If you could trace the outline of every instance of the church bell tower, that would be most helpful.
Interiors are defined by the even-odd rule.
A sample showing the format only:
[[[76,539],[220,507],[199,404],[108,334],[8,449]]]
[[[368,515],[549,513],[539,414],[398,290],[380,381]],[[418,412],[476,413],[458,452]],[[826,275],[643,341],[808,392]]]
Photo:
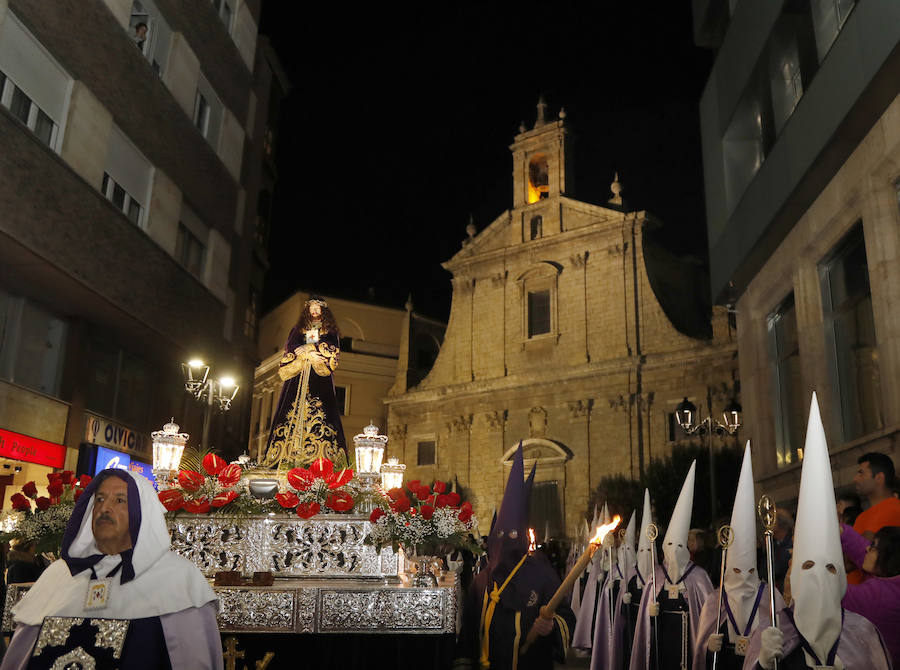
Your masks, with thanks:
[[[571,136],[565,124],[566,113],[562,108],[556,118],[548,117],[546,100],[542,97],[538,100],[536,121],[529,131],[523,122],[510,148],[513,159],[513,216],[522,220],[522,241],[532,240],[560,231],[558,199],[560,195],[572,195],[569,189],[574,180],[572,164]]]

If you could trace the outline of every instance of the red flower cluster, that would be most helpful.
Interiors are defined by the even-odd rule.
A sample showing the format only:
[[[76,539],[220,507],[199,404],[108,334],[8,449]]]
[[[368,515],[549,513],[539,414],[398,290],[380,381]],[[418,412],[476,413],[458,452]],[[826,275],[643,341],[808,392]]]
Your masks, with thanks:
[[[304,493],[310,490],[317,479],[323,480],[331,492],[325,499],[324,503],[326,507],[336,512],[352,511],[355,501],[349,492],[337,490],[349,483],[353,476],[353,471],[349,469],[343,469],[339,472],[334,472],[334,465],[329,459],[319,458],[307,468],[294,468],[287,473],[287,480],[290,486],[300,493]],[[283,509],[296,509],[297,516],[306,519],[320,513],[322,505],[316,501],[309,501],[301,502],[300,496],[292,491],[276,494],[276,499]]]
[[[11,503],[14,510],[21,511],[27,511],[31,509],[31,504],[29,499],[34,500],[36,508],[41,511],[49,509],[53,505],[61,503],[66,494],[71,492],[72,496],[71,501],[77,501],[92,478],[86,474],[76,479],[74,472],[66,470],[60,473],[48,473],[48,496],[38,496],[36,483],[31,481],[22,486],[22,493],[17,493],[11,496]]]
[[[460,506],[461,498],[459,494],[455,492],[445,493],[449,487],[445,481],[435,481],[431,487],[422,484],[420,480],[413,480],[407,483],[406,490],[402,488],[394,488],[387,491],[387,496],[391,501],[390,506],[391,512],[400,513],[420,514],[424,519],[429,520],[433,517],[435,509],[439,508],[448,507],[459,510],[459,519],[464,523],[468,523],[472,516],[472,506],[467,501]],[[370,521],[373,523],[386,513],[380,508],[376,508],[370,516]]]
[[[158,493],[159,500],[167,511],[173,511],[181,509],[193,514],[204,514],[209,512],[211,508],[221,508],[237,499],[239,495],[236,491],[230,490],[223,491],[218,493],[210,499],[205,496],[191,499],[185,497],[184,493],[197,493],[206,483],[208,478],[216,478],[222,487],[231,487],[237,484],[242,476],[242,468],[236,464],[229,464],[217,455],[210,453],[203,457],[202,465],[206,475],[190,470],[183,470],[178,473],[178,488],[164,489]]]

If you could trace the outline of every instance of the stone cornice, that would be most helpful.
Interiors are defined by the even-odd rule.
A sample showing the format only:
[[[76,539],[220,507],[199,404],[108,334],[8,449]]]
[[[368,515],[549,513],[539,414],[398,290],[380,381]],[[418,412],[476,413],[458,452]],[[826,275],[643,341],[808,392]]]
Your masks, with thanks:
[[[423,403],[466,401],[500,393],[527,388],[530,393],[539,393],[541,385],[554,386],[596,380],[600,376],[630,372],[640,364],[637,357],[624,357],[615,360],[586,363],[561,370],[557,367],[549,367],[544,371],[540,371],[438,386],[419,390],[413,389],[402,395],[385,398],[384,403],[396,409]],[[717,345],[709,345],[701,349],[687,349],[646,356],[642,369],[645,374],[681,367],[703,366],[711,361],[720,361],[724,367],[728,362],[727,355],[737,353],[737,343],[726,343]]]

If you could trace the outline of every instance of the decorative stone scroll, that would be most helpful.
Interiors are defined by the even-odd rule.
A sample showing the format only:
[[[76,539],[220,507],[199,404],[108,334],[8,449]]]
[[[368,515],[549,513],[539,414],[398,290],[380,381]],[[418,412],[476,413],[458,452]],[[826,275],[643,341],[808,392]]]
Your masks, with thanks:
[[[257,516],[244,518],[221,516],[178,517],[168,522],[172,536],[172,550],[193,562],[208,578],[220,571],[238,571],[246,575],[260,571],[270,571],[277,577],[399,579],[399,557],[387,548],[378,553],[374,547],[362,544],[371,527],[367,517],[344,515],[321,515],[308,520],[284,516]]]

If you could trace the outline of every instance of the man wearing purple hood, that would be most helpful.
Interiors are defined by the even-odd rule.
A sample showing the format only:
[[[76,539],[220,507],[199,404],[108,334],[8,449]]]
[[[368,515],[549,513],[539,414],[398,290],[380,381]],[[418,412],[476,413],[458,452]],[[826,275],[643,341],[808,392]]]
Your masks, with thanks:
[[[76,504],[63,536],[61,559],[52,564],[11,612],[18,624],[0,670],[63,668],[126,668],[130,670],[156,670],[188,668],[192,670],[221,670],[223,664],[221,644],[216,621],[217,597],[194,564],[170,551],[170,542],[162,508],[152,484],[143,476],[122,470],[104,469],[88,486]]]
[[[540,608],[548,602],[561,582],[543,552],[528,553],[527,519],[534,468],[525,482],[521,442],[514,458],[501,506],[490,532],[488,543],[488,566],[477,575],[464,604],[461,629],[457,642],[453,668],[489,668],[493,670],[552,670],[554,659],[563,663],[575,622],[574,614],[566,603],[560,606],[551,620],[540,615]],[[537,641],[522,655],[520,649],[532,627],[539,635]]]

